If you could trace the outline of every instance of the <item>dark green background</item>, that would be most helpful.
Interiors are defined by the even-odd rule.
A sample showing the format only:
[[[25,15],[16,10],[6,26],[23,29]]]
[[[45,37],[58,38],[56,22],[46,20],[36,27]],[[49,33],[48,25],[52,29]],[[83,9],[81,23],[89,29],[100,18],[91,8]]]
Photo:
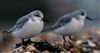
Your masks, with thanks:
[[[0,0],[0,20],[5,20],[5,18],[8,19],[16,19],[26,14],[27,14],[32,11],[38,9],[44,12],[44,13],[48,11],[47,7],[45,3],[45,1],[39,0],[1,0],[3,1]]]
[[[95,18],[95,21],[87,23],[88,26],[100,26],[100,0],[0,0],[0,28],[1,30],[7,28],[7,29],[11,27],[16,21],[17,19],[29,13],[34,10],[38,10],[36,9],[43,11],[44,15],[45,18],[48,19],[51,23],[46,25],[46,26],[49,25],[49,26],[53,24],[57,19],[58,18],[67,13],[74,11],[78,9],[84,9],[88,12],[88,16],[92,18]]]

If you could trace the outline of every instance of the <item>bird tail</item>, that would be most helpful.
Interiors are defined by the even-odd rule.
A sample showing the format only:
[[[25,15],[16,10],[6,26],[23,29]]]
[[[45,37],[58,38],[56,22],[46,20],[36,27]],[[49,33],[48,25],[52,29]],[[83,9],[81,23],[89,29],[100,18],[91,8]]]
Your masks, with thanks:
[[[45,31],[46,32],[50,32],[54,30],[54,28],[50,28]]]
[[[11,33],[7,31],[9,30],[5,30],[1,32],[4,33]]]
[[[2,31],[2,33],[7,33],[7,30],[3,30],[5,31]]]

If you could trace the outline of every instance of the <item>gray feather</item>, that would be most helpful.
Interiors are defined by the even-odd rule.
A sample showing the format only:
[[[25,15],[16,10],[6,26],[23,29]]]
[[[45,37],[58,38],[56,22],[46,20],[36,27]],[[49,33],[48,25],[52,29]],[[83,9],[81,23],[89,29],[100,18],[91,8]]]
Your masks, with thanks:
[[[21,29],[26,22],[28,21],[28,18],[25,16],[17,20],[16,24],[10,29],[6,32],[10,32]]]
[[[72,14],[69,14],[65,15],[58,19],[56,23],[49,29],[52,30],[53,30],[61,27],[67,24],[71,21],[72,17],[73,16],[69,16]]]

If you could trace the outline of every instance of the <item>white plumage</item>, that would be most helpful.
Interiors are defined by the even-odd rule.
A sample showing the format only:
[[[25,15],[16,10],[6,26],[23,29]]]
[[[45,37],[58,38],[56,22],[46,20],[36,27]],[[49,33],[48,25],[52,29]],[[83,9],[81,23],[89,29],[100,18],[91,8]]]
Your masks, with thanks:
[[[58,34],[66,35],[67,34],[76,32],[83,28],[84,24],[84,20],[80,20],[78,21],[77,19],[73,18],[72,19],[69,23],[65,24],[65,26],[63,26],[57,29],[56,29],[52,31]]]
[[[17,20],[16,24],[10,29],[6,32],[12,33],[11,34],[15,37],[21,39],[29,38],[33,37],[37,34],[41,33],[42,29],[43,31],[44,24],[42,18],[43,20],[43,13],[41,11],[37,10],[34,11],[24,16]]]
[[[83,28],[85,21],[86,18],[90,20],[91,19],[87,17],[87,14],[85,10],[81,9],[79,10],[77,10],[71,13],[65,15],[58,19],[56,23],[50,28],[51,30],[49,31],[62,35],[66,36],[64,35],[66,35],[75,33],[79,31]]]
[[[27,21],[25,25],[19,30],[14,32],[12,32],[12,35],[18,38],[30,38],[39,33],[41,33],[42,30],[44,25],[43,22],[39,21],[40,20],[32,21],[30,18],[29,21]]]

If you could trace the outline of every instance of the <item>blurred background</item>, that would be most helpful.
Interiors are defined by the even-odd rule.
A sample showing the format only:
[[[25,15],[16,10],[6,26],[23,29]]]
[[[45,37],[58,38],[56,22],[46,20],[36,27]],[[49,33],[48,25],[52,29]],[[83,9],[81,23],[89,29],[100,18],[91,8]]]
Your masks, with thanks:
[[[88,21],[86,24],[85,28],[96,27],[100,27],[100,0],[0,0],[0,29],[1,31],[7,29],[8,29],[15,23],[17,19],[31,12],[31,11],[38,10],[36,9],[43,11],[44,15],[45,18],[50,21],[50,24],[46,25],[46,28],[50,27],[57,19],[67,13],[72,12],[78,9],[84,9],[88,12],[88,16],[96,20],[91,22],[87,20],[85,21]]]

